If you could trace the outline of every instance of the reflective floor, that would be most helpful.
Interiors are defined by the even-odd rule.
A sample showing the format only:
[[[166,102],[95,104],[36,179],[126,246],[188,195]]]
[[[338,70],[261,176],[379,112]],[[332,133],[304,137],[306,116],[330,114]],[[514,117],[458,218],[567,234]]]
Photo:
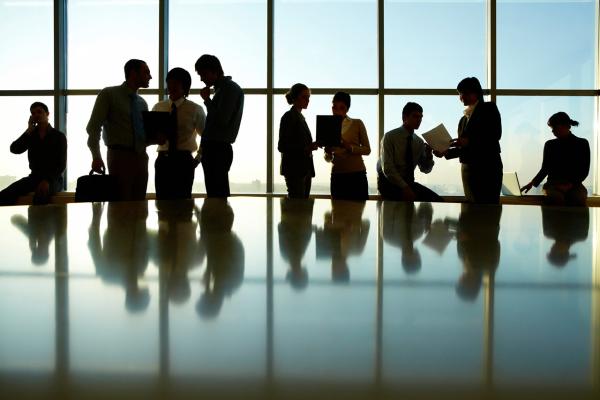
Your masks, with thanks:
[[[359,203],[235,197],[227,201],[198,199],[188,202],[151,202],[0,208],[0,319],[0,398],[112,399],[263,398],[279,399],[360,398],[600,398],[600,250],[595,243],[600,226],[600,209],[573,209],[526,206],[480,206],[453,204],[374,202]]]

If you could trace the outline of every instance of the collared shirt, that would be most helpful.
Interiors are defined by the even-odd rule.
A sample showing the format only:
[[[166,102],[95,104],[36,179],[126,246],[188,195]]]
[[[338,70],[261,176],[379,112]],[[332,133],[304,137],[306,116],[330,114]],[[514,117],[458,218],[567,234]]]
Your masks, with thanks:
[[[412,151],[414,163],[413,169],[417,165],[422,173],[428,173],[432,170],[434,163],[433,157],[425,151],[425,143],[420,137],[410,132],[403,126],[386,133],[381,141],[380,160],[378,167],[379,172],[382,172],[391,183],[401,188],[406,187],[409,174],[409,167],[406,163],[406,146],[408,135],[412,135]]]
[[[47,132],[43,139],[39,136],[38,127],[31,133],[27,132],[23,133],[20,137],[11,144],[10,151],[15,154],[20,154],[26,151],[28,152],[29,167],[33,176],[40,177],[49,181],[58,179],[62,174],[66,168],[67,150],[67,145],[66,136],[61,132],[48,125]]]
[[[86,129],[89,136],[87,144],[90,149],[94,159],[101,158],[99,142],[101,134],[104,142],[107,146],[115,145],[133,148],[135,144],[135,138],[131,116],[131,94],[136,95],[135,99],[138,103],[138,109],[141,111],[148,111],[148,106],[145,100],[141,97],[125,83],[118,86],[109,87],[102,89],[97,98],[89,121]]]
[[[204,110],[201,106],[194,102],[183,97],[174,102],[177,109],[177,141],[176,150],[195,152],[198,148],[196,137],[201,135],[204,129],[205,121],[205,114]],[[154,105],[152,111],[171,112],[173,102],[169,98]],[[165,144],[158,146],[158,151],[169,151],[169,144],[167,140]]]
[[[234,143],[238,134],[242,118],[244,102],[244,94],[241,88],[228,76],[220,79],[215,85],[215,93],[212,98],[204,102],[207,110],[206,125],[202,136],[202,140],[216,141],[230,143]]]

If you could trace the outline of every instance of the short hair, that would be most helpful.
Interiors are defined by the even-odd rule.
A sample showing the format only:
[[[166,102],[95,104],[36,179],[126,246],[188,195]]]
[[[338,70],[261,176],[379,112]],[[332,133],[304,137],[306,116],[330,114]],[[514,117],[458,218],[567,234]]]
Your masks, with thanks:
[[[285,95],[287,101],[290,105],[294,103],[295,101],[300,95],[304,90],[309,90],[309,89],[305,84],[301,83],[296,83],[291,87]]]
[[[579,125],[579,122],[571,119],[567,113],[562,111],[554,114],[550,117],[547,123],[549,127],[555,127],[561,125],[569,126],[570,127]]]
[[[463,93],[470,93],[475,94],[481,101],[483,98],[483,90],[481,85],[479,81],[476,77],[467,77],[460,81],[457,87],[457,91],[462,94]]]
[[[413,102],[407,102],[402,111],[402,117],[403,119],[409,116],[411,113],[416,112],[423,112],[423,108],[417,103]]]
[[[333,98],[332,102],[341,102],[345,104],[348,110],[349,109],[350,109],[351,102],[351,98],[349,93],[348,93],[340,91],[336,92]]]
[[[207,70],[211,71],[216,72],[221,75],[224,75],[223,69],[219,60],[216,56],[207,54],[205,54],[198,58],[195,64],[195,71],[200,73],[200,70]]]
[[[47,113],[49,113],[49,110],[47,105],[41,102],[37,101],[33,103],[32,103],[30,107],[30,112],[32,112],[34,108],[40,107]]]
[[[146,62],[142,60],[136,59],[130,59],[125,63],[124,67],[125,79],[127,79],[131,73],[131,72],[135,71],[138,72],[141,70],[142,66],[146,64]]]
[[[167,73],[165,81],[174,80],[179,82],[182,84],[185,96],[188,97],[191,86],[192,80],[190,73],[184,69],[179,67],[175,67]]]

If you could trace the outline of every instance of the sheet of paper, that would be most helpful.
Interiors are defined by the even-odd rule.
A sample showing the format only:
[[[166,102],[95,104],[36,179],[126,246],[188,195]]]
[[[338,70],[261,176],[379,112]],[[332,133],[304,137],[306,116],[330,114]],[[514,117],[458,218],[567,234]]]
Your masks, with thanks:
[[[450,242],[453,239],[455,235],[449,230],[448,225],[441,220],[435,220],[432,224],[428,233],[424,239],[422,243],[438,252],[438,254],[442,255]]]
[[[439,124],[439,125],[429,131],[422,134],[423,139],[435,150],[441,152],[445,152],[449,147],[452,139],[450,135],[443,124]]]

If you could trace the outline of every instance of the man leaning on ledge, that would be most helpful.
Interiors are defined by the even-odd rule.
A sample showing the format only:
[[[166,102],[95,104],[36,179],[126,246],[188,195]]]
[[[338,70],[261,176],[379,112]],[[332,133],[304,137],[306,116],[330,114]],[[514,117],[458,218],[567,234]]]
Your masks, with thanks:
[[[63,173],[66,167],[67,147],[66,136],[61,132],[53,128],[49,123],[49,111],[47,106],[40,102],[34,102],[30,107],[30,114],[27,130],[16,140],[10,145],[10,151],[15,154],[28,153],[29,166],[31,170],[30,175],[15,182],[0,192],[0,205],[11,205],[16,203],[18,197],[34,191],[33,204],[47,204],[53,194],[63,190]]]

